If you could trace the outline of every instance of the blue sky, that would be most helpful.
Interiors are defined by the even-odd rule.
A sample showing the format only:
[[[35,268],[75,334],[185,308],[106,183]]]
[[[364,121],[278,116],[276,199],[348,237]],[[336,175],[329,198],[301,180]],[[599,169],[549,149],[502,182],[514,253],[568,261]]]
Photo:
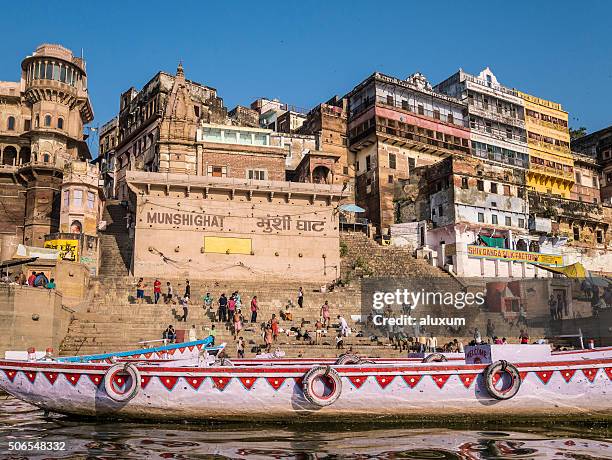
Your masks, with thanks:
[[[400,2],[346,1],[258,2],[112,1],[63,4],[48,2],[10,2],[2,6],[3,44],[0,48],[0,80],[18,80],[21,60],[43,42],[62,43],[79,55],[83,47],[88,69],[90,93],[96,116],[92,126],[103,124],[118,111],[119,93],[132,86],[139,88],[159,70],[174,72],[179,60],[183,61],[187,78],[215,87],[229,109],[239,104],[247,105],[257,97],[274,97],[307,109],[336,94],[342,95],[375,70],[403,78],[416,71],[424,73],[433,85],[461,68],[475,74],[488,65],[503,84],[562,104],[570,115],[570,125],[594,131],[612,124],[612,2],[604,1],[436,1],[404,1]]]

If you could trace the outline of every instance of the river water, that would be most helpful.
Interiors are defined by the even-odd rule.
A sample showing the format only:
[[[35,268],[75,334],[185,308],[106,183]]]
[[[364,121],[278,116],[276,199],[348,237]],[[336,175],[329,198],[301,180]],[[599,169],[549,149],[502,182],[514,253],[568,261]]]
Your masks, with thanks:
[[[116,459],[183,459],[193,458],[264,459],[339,459],[502,459],[612,459],[612,442],[610,429],[605,425],[575,425],[535,426],[531,425],[494,427],[488,426],[434,426],[386,424],[356,425],[341,423],[334,425],[261,425],[254,423],[223,425],[124,423],[52,416],[45,418],[41,410],[12,398],[0,397],[0,458],[93,458]],[[42,450],[47,446],[61,450]]]

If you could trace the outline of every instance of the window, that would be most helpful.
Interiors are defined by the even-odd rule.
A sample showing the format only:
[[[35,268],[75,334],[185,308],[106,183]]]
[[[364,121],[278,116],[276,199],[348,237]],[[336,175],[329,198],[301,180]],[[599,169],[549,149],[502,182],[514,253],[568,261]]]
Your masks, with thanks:
[[[577,185],[581,185],[581,176],[580,172],[576,171],[575,175],[576,179],[576,183]]]
[[[453,124],[454,122],[454,118],[452,113],[449,113],[447,116],[447,122]]]
[[[524,198],[524,189],[519,187],[517,190],[517,196],[520,198]]]
[[[70,200],[70,191],[65,189],[64,194],[63,206],[66,208],[69,206]]]
[[[573,238],[575,241],[579,241],[580,239],[580,231],[579,227],[574,226],[573,229]]]
[[[511,226],[512,224],[512,222],[511,217],[505,217],[505,225],[507,226]]]
[[[388,183],[391,184],[394,182],[394,176],[392,175],[388,175]]]
[[[62,128],[63,130],[63,126],[64,122],[63,118],[59,117],[57,121],[57,128],[61,130]]]
[[[414,158],[410,157],[408,159],[409,172],[413,169],[415,168],[416,164],[416,160]]]
[[[490,192],[493,193],[498,193],[497,183],[493,182],[491,182],[490,187]]]
[[[255,180],[265,180],[266,178],[266,171],[264,170],[249,170],[248,169],[247,174],[248,179]]]
[[[343,169],[343,173],[344,175],[348,175],[349,174],[349,170],[348,166],[344,166]]]
[[[596,240],[598,244],[603,244],[604,242],[603,231],[600,229],[599,228],[596,232]]]
[[[461,180],[461,188],[464,189],[468,189],[468,178],[466,177],[462,177]]]
[[[424,109],[423,105],[418,105],[418,114],[423,115],[424,115]]]
[[[492,217],[492,224],[498,224],[498,216],[494,214],[490,217]]]
[[[80,189],[76,189],[73,191],[73,195],[74,207],[78,208],[82,207],[83,191]]]
[[[194,112],[196,117],[199,118],[200,114],[200,107],[196,105],[194,105]]]
[[[478,215],[478,222],[484,223],[485,222],[485,218],[484,213],[479,212]]]
[[[444,206],[440,205],[438,207],[438,214],[441,218],[443,215],[443,207]]]
[[[38,129],[39,125],[39,115],[36,115],[35,120],[35,127],[37,127]]]
[[[598,188],[598,180],[597,176],[593,176],[592,180],[593,186],[594,188]]]
[[[62,65],[60,75],[60,80],[65,83],[66,81],[66,67]]]
[[[401,101],[402,107],[402,109],[406,110],[410,110],[409,109],[408,101],[407,100],[403,100]]]
[[[434,109],[433,112],[433,118],[438,119],[439,121],[440,117],[440,111],[438,109]]]
[[[24,131],[29,131],[31,128],[31,120],[27,119],[25,120],[24,121]]]
[[[394,99],[392,95],[387,95],[386,100],[387,98],[387,104],[390,105],[394,105]]]
[[[50,127],[51,125],[51,117],[50,115],[46,115],[44,118],[44,124],[46,127]]]
[[[392,153],[389,153],[389,168],[392,169],[396,169],[396,155]]]
[[[510,196],[511,194],[510,187],[509,185],[505,185],[503,187],[505,197],[506,196]]]
[[[15,119],[13,116],[9,116],[7,120],[7,128],[9,131],[13,131],[15,128]]]
[[[371,157],[372,156],[368,155],[366,157],[366,171],[369,171],[371,168]]]
[[[477,190],[480,191],[484,191],[484,181],[480,180],[477,180]]]
[[[91,210],[95,209],[94,208],[95,200],[95,195],[93,192],[89,191],[87,193],[87,208]]]
[[[519,218],[518,221],[518,225],[520,228],[524,228],[525,226],[525,220],[523,218]]]

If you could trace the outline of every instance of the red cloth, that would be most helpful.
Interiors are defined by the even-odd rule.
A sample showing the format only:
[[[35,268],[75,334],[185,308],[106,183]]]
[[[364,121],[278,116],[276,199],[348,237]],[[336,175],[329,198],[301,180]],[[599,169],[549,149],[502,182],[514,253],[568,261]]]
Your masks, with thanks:
[[[27,283],[28,281],[28,285],[33,286],[34,286],[34,282],[36,277],[35,275],[30,275],[28,278]]]
[[[157,293],[161,293],[161,282],[157,281],[155,281],[154,284],[154,292]]]

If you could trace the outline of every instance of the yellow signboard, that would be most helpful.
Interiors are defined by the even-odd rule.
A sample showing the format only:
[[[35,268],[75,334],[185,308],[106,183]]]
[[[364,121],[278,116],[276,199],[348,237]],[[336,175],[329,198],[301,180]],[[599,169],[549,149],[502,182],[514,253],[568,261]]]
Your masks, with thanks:
[[[50,240],[45,242],[44,247],[59,250],[58,258],[59,260],[78,261],[78,240],[67,240],[60,239],[56,240]]]
[[[562,256],[530,252],[496,248],[484,246],[472,245],[468,245],[468,257],[497,259],[533,263],[548,265],[563,265],[563,260]]]
[[[250,255],[252,251],[252,240],[248,238],[220,237],[206,236],[204,239],[204,253],[245,254]]]

